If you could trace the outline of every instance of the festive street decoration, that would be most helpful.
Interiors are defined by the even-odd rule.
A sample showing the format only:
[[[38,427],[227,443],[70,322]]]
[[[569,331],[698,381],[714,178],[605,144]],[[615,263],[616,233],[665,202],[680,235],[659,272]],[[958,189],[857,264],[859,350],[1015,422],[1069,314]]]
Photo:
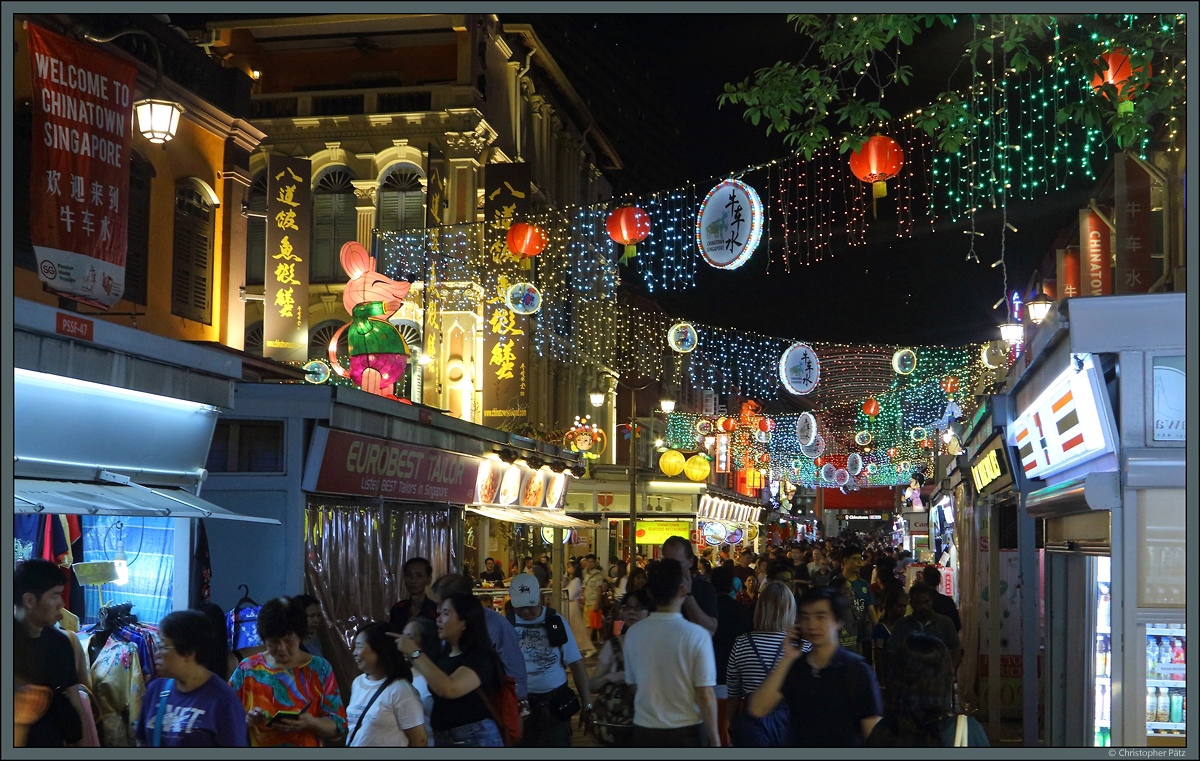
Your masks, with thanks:
[[[764,223],[763,205],[756,191],[751,187],[734,178],[722,182],[709,191],[701,204],[696,223],[696,242],[701,254],[707,263],[718,269],[736,269],[748,261],[760,239]]]
[[[642,209],[635,206],[622,206],[612,211],[607,218],[605,225],[608,235],[617,243],[624,246],[624,252],[617,264],[625,264],[636,255],[636,245],[646,239],[651,229],[650,217]]]
[[[801,445],[801,453],[807,457],[814,458],[820,457],[825,450],[825,440],[818,432],[811,445]]]
[[[737,419],[723,416],[718,418],[716,423],[717,429],[723,433],[733,433],[737,428]]]
[[[833,480],[836,485],[840,487],[843,487],[850,483],[851,477],[847,470],[843,468],[839,468],[835,470]]]
[[[340,376],[350,378],[354,384],[363,390],[380,396],[394,398],[393,390],[396,383],[402,379],[410,351],[402,335],[388,320],[400,307],[410,288],[409,282],[395,281],[375,271],[375,261],[361,244],[353,241],[343,245],[339,253],[340,263],[350,279],[343,292],[343,304],[352,317],[351,322],[344,325],[332,336],[328,348],[330,366]],[[349,354],[349,370],[344,369],[337,357],[337,345],[343,330],[347,335]]]
[[[659,459],[659,469],[666,475],[672,477],[676,476],[683,472],[685,467],[685,458],[683,454],[676,450],[669,450],[661,455]]]
[[[879,414],[880,408],[878,401],[873,398],[869,398],[862,404],[862,412],[869,418],[873,418]]]
[[[909,375],[913,373],[917,366],[917,357],[915,353],[912,349],[905,348],[895,352],[892,359],[892,365],[893,369],[897,374],[904,375]]]
[[[797,443],[802,447],[811,446],[817,435],[817,426],[815,417],[809,412],[803,412],[798,416],[795,427]]]
[[[537,225],[521,222],[511,224],[506,234],[506,245],[511,252],[525,259],[531,258],[539,254],[545,247],[547,243],[546,233]]]
[[[1122,113],[1131,112],[1134,107],[1132,100],[1134,87],[1129,81],[1133,75],[1146,71],[1147,81],[1152,74],[1150,63],[1133,68],[1126,50],[1118,49],[1101,55],[1096,65],[1103,65],[1104,71],[1094,75],[1091,80],[1092,89],[1099,92],[1106,85],[1111,85],[1117,89],[1117,110]]]
[[[899,174],[904,162],[903,152],[894,139],[880,135],[873,135],[857,150],[851,152],[849,159],[850,170],[858,179],[872,185],[872,213],[875,214],[875,200],[887,196],[886,181],[895,177]]]
[[[857,476],[863,469],[863,464],[862,457],[857,453],[851,453],[847,458],[846,471],[852,476]]]
[[[702,436],[707,436],[713,433],[713,423],[706,419],[701,419],[696,421],[695,427],[696,433]]]
[[[684,467],[684,474],[688,479],[698,482],[707,480],[711,470],[711,466],[708,460],[704,457],[700,455],[693,455],[686,460]]]
[[[950,396],[959,390],[959,382],[957,377],[953,376],[948,376],[943,379],[940,385],[941,390]]]
[[[668,333],[667,340],[671,349],[679,353],[690,353],[697,347],[699,339],[695,328],[690,322],[678,322],[671,327]]]
[[[866,446],[872,442],[872,436],[870,432],[866,430],[860,430],[855,435],[855,443],[860,446]]]
[[[509,309],[520,315],[530,315],[536,313],[540,310],[542,297],[539,289],[531,283],[525,282],[519,282],[512,285],[506,290],[505,302]]]
[[[768,433],[774,430],[776,426],[775,422],[771,418],[764,417],[759,420],[757,425],[759,431]]]
[[[581,452],[584,459],[598,459],[603,453],[606,447],[606,436],[603,430],[597,425],[589,422],[590,416],[576,417],[573,425],[563,436],[563,441],[573,451]]]
[[[820,362],[814,350],[807,344],[800,342],[795,342],[784,351],[779,361],[779,377],[785,389],[790,393],[797,395],[805,395],[811,393],[816,386],[820,378]]]
[[[928,431],[923,427],[917,426],[910,429],[910,438],[915,442],[920,442],[927,439]]]
[[[837,469],[832,463],[826,463],[821,466],[821,471],[820,471],[822,480],[828,482],[834,482],[836,477]]]

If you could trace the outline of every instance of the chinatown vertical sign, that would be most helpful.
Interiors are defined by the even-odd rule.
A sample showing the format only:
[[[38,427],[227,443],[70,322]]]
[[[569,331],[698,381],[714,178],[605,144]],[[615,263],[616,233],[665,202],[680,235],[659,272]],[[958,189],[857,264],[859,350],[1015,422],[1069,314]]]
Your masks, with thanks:
[[[263,356],[282,361],[305,361],[308,357],[308,335],[307,318],[311,221],[312,212],[310,181],[311,165],[309,160],[276,155],[267,155],[267,200],[265,290],[263,330]]]
[[[1115,279],[1114,288],[1116,293],[1147,293],[1153,283],[1152,260],[1152,248],[1154,244],[1151,222],[1151,177],[1132,157],[1120,153],[1116,158],[1114,177],[1115,205],[1114,222],[1116,229],[1115,264]]]
[[[1107,295],[1112,294],[1110,229],[1097,213],[1090,209],[1080,209],[1079,214],[1081,259],[1082,263],[1082,295],[1089,296]]]
[[[484,425],[498,419],[518,422],[527,419],[527,381],[526,374],[529,352],[529,334],[516,320],[516,315],[507,303],[507,290],[511,284],[505,275],[500,275],[495,290],[489,294],[485,304],[484,379],[482,387]],[[519,257],[507,251],[505,239],[508,229],[516,218],[524,218],[531,211],[531,186],[529,165],[522,163],[491,164],[486,167],[484,207],[489,254],[496,263],[518,261]]]
[[[106,53],[27,23],[25,27],[30,55],[33,101],[30,192],[30,233],[39,277],[46,289],[61,296],[107,310],[121,298],[124,288],[127,243],[127,205],[129,197],[129,156],[132,125],[132,101],[136,67]]]

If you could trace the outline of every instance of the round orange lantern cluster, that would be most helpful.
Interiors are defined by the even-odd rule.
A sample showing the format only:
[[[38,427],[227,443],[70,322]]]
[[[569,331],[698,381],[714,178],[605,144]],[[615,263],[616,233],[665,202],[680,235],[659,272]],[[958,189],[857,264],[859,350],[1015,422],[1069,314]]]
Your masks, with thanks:
[[[1128,83],[1134,74],[1138,74],[1145,70],[1148,78],[1152,73],[1148,63],[1143,67],[1132,68],[1128,54],[1122,48],[1101,55],[1097,63],[1103,62],[1106,67],[1104,71],[1093,76],[1091,83],[1092,88],[1098,91],[1106,84],[1116,87],[1118,97],[1117,110],[1121,112],[1128,112],[1133,110],[1133,87]]]

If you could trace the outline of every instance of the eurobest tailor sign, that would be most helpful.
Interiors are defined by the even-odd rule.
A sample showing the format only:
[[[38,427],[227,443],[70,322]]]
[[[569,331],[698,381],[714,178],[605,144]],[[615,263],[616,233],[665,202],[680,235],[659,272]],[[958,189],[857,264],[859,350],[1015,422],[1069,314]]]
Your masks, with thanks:
[[[127,206],[129,195],[129,157],[132,121],[132,96],[136,73],[134,66],[104,52],[26,23],[33,91],[33,136],[30,147],[30,233],[40,281],[52,292],[104,309],[112,307],[123,295],[127,246]]]
[[[475,502],[479,458],[405,443],[318,427],[314,432],[302,486],[308,492],[342,494],[402,500],[465,504]]]

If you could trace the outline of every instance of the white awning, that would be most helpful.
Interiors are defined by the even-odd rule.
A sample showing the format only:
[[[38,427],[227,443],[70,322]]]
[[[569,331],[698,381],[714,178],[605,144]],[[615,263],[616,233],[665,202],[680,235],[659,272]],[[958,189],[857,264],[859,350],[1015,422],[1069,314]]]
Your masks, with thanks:
[[[525,510],[479,505],[468,505],[467,510],[486,517],[506,522],[542,526],[583,529],[597,529],[598,524],[569,517],[564,512],[547,510]]]
[[[57,481],[16,478],[14,482],[14,511],[18,514],[51,514],[125,516],[152,516],[182,518],[213,518],[280,525],[278,520],[244,515],[230,511],[180,489],[161,487],[147,487],[131,482],[125,484],[70,481]]]

